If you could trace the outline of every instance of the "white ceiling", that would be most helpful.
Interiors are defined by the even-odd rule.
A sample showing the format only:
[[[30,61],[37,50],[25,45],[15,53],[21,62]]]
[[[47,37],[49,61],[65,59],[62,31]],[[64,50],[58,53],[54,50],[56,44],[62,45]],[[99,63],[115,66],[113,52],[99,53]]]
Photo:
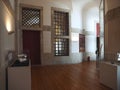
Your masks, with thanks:
[[[95,5],[99,7],[101,0],[46,0],[49,2],[54,2],[58,3],[65,4],[70,7],[73,7],[73,5],[78,5],[80,8],[83,7],[88,3],[92,3],[97,4]]]
[[[81,4],[84,3],[90,2],[94,2],[99,5],[101,0],[47,0],[45,1],[53,2],[66,3],[70,3],[75,2],[80,4],[81,2]]]
[[[100,3],[101,0],[71,0],[72,2],[76,2],[80,4],[80,5],[90,2],[96,3],[99,7]]]

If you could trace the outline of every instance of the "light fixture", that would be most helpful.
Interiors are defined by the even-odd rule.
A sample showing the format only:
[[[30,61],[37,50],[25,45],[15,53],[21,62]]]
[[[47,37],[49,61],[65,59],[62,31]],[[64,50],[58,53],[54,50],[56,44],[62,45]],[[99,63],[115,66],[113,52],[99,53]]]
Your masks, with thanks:
[[[11,32],[11,24],[10,20],[7,20],[6,23],[6,27],[8,32]]]
[[[14,33],[13,32],[13,27],[14,29],[13,22],[13,21],[9,15],[7,15],[6,18],[6,27],[8,34]]]

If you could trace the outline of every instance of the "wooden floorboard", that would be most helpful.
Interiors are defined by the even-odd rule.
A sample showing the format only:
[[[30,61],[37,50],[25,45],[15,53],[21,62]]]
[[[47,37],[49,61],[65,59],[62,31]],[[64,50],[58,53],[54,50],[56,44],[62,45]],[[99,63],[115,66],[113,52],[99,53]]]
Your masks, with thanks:
[[[113,90],[109,88],[104,86],[105,85],[100,84],[99,77],[99,73],[97,69],[96,68],[96,63],[94,62],[84,62],[79,64],[65,65],[60,65],[44,66],[36,66],[32,67],[32,90]]]

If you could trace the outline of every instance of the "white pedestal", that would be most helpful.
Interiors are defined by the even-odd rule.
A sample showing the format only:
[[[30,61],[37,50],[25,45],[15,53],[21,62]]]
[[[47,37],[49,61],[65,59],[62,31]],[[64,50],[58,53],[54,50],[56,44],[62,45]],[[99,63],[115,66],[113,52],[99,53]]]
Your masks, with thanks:
[[[29,66],[21,66],[17,67],[8,67],[8,90],[31,90],[31,67]]]
[[[120,65],[114,64],[109,63],[111,62],[101,62],[100,65],[100,82],[105,85],[113,89],[114,90],[120,90]]]

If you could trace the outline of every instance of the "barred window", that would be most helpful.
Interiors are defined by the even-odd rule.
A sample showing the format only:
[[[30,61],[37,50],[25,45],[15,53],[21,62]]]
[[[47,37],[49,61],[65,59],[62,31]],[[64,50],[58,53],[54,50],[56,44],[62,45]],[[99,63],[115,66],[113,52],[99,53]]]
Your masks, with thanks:
[[[53,10],[52,20],[52,24],[54,32],[54,55],[57,56],[69,56],[69,13],[67,12],[65,12],[57,10]]]
[[[57,56],[68,56],[69,54],[69,39],[57,38],[53,39],[55,40],[54,43],[54,55]]]
[[[34,28],[40,28],[41,26],[41,10],[39,9],[34,8],[22,7],[22,27],[31,28],[31,27]]]
[[[54,26],[53,24],[55,31],[55,35],[59,36],[57,35],[61,36],[64,36],[69,35],[69,19],[68,21],[69,16],[67,15],[70,15],[66,12],[56,11],[54,11],[54,18],[53,22]]]

